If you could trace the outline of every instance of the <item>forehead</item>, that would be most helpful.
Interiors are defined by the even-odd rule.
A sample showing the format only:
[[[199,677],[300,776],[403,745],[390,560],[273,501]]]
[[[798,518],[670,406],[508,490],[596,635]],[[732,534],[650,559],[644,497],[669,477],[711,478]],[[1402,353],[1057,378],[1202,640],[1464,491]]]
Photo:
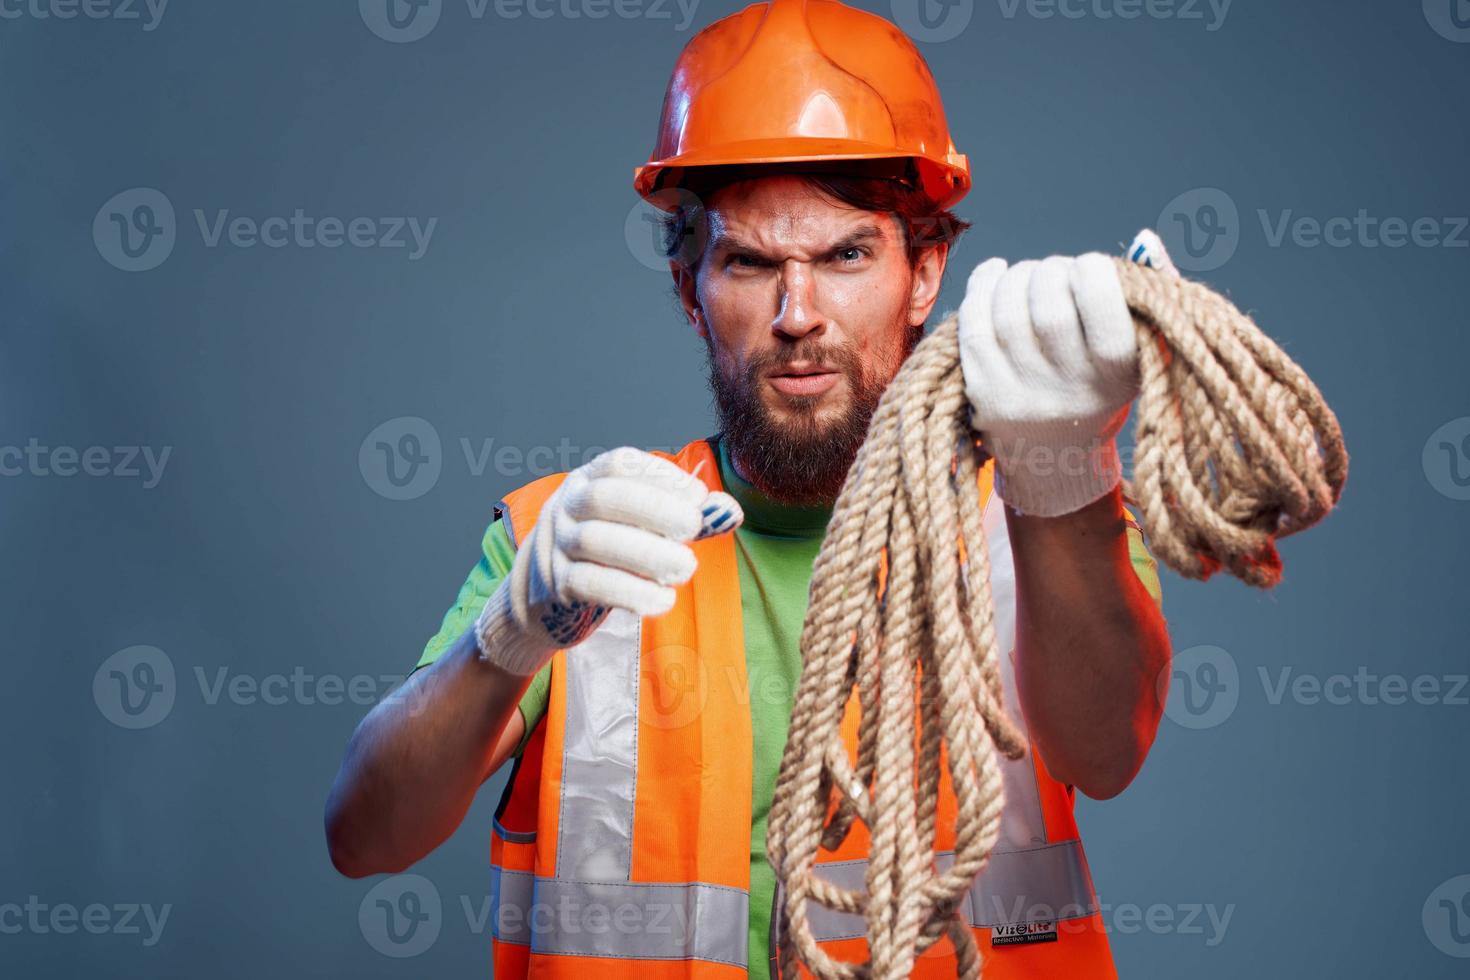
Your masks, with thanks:
[[[750,179],[722,187],[712,195],[707,205],[710,232],[715,243],[730,240],[768,250],[779,249],[802,252],[823,248],[865,226],[876,226],[885,240],[897,240],[897,232],[887,215],[855,208],[828,196],[795,175],[783,174]]]

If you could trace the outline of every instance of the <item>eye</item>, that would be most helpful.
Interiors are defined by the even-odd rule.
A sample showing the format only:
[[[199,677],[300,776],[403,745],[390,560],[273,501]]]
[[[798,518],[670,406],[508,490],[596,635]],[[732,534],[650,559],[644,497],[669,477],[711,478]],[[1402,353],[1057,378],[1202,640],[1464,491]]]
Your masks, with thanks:
[[[737,268],[748,269],[756,269],[765,267],[767,263],[759,257],[754,255],[740,253],[732,255],[729,260],[729,265]]]
[[[834,258],[841,264],[851,265],[859,263],[870,254],[868,250],[860,246],[850,246],[834,253]]]

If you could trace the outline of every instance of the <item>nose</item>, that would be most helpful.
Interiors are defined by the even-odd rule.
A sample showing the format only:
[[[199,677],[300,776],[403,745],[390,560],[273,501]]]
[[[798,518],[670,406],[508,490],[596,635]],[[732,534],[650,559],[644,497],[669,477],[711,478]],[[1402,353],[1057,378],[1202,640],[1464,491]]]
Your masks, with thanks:
[[[807,263],[791,260],[783,263],[779,280],[779,309],[772,326],[772,331],[794,341],[821,330],[826,324],[818,308],[815,282],[811,268]]]

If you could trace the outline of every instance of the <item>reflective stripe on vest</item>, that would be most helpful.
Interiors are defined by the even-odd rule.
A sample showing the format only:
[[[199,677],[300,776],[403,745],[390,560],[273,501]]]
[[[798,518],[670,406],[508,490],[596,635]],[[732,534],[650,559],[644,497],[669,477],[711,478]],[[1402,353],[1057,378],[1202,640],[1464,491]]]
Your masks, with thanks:
[[[556,852],[556,877],[578,881],[629,882],[631,875],[634,806],[637,771],[637,733],[639,682],[640,619],[630,611],[614,608],[596,631],[566,654],[567,695],[558,842]]]
[[[553,878],[495,868],[492,883],[493,935],[497,941],[529,945],[533,953],[641,959],[699,959],[745,967],[748,959],[748,893],[739,889],[703,883],[643,883],[631,881],[633,826],[637,772],[637,736],[641,620],[630,612],[616,608],[589,638],[566,653],[566,692],[556,872]]]
[[[572,881],[492,868],[492,935],[497,941],[530,946],[533,953],[640,959],[700,959],[742,967],[747,967],[748,894],[738,889],[697,883],[685,884]]]
[[[566,700],[555,877],[495,869],[492,886],[493,934],[497,941],[529,945],[533,953],[640,959],[700,959],[746,968],[748,957],[748,892],[706,883],[640,883],[631,881],[633,826],[638,760],[637,737],[641,619],[626,610],[614,609],[588,639],[565,653]]]

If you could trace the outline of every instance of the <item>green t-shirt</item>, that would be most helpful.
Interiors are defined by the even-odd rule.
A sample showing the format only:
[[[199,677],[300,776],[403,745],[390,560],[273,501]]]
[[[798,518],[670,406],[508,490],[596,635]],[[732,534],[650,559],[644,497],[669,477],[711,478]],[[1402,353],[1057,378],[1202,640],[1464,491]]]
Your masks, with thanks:
[[[794,695],[800,672],[799,640],[806,609],[812,567],[831,513],[831,507],[788,507],[769,500],[735,473],[721,440],[718,460],[725,489],[740,502],[746,519],[735,533],[752,722],[752,802],[750,852],[749,978],[769,978],[769,934],[776,882],[765,854],[767,819],[787,734]],[[515,551],[501,522],[497,521],[485,533],[481,558],[419,660],[419,667],[433,662],[473,623],[488,597],[509,572]],[[549,666],[536,675],[518,705],[527,730],[521,748],[546,712],[550,687]],[[1157,569],[1137,526],[1130,520],[1127,532],[1133,568],[1156,601],[1162,599]]]

